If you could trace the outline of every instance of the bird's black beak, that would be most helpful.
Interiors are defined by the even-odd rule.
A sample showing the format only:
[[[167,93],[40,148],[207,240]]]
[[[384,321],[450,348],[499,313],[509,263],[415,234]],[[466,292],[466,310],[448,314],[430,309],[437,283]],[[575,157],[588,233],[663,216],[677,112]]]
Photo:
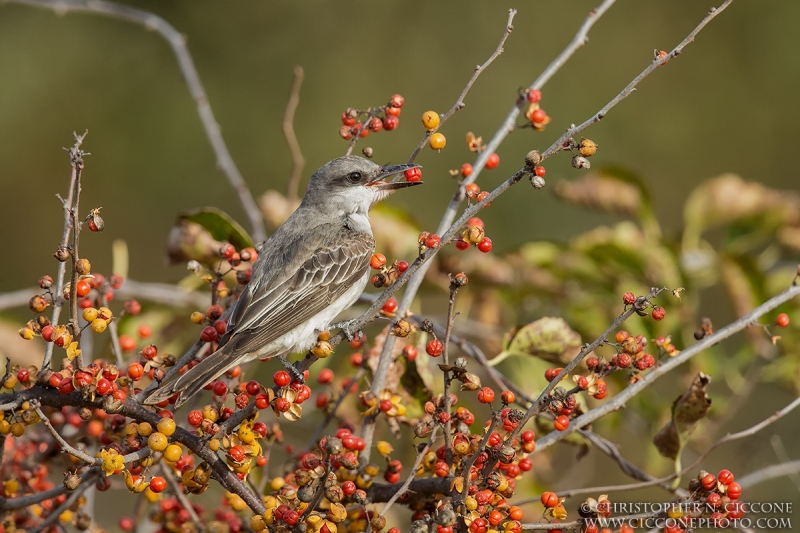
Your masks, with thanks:
[[[421,168],[421,165],[411,164],[400,164],[398,165],[390,165],[381,167],[378,175],[367,183],[367,186],[374,187],[379,190],[392,191],[413,186],[422,184],[422,181],[411,182],[407,181],[399,181],[387,182],[382,180],[413,168]]]

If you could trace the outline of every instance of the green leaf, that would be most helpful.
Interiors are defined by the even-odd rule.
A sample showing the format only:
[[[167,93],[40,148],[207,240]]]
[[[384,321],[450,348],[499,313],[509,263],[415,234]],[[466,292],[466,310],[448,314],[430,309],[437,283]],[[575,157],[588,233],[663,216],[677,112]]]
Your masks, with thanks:
[[[223,242],[228,242],[240,249],[254,246],[253,241],[245,229],[227,214],[221,210],[213,207],[203,207],[180,215],[178,220],[184,220],[196,223],[206,229],[215,240]]]
[[[504,341],[503,352],[510,354],[532,355],[557,365],[567,364],[576,354],[582,345],[580,335],[576,332],[561,318],[544,317],[519,328],[515,328],[506,334]]]

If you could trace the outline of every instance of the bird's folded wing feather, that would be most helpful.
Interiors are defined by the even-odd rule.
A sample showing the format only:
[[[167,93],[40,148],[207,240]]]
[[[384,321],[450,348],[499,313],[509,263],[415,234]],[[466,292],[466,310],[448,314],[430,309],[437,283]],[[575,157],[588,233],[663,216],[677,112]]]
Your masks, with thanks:
[[[342,295],[364,276],[369,267],[369,259],[374,250],[375,243],[371,235],[349,232],[345,235],[336,235],[327,242],[312,250],[297,270],[289,268],[285,275],[274,276],[266,283],[252,287],[241,295],[231,319],[226,344],[236,353],[249,353],[257,350],[310,319]]]

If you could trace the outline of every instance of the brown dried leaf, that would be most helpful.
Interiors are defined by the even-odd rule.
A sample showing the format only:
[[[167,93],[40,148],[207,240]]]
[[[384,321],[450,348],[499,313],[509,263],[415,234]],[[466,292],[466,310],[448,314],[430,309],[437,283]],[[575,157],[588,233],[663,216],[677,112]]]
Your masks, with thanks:
[[[575,181],[560,181],[555,184],[554,191],[557,197],[567,202],[591,209],[597,209],[627,215],[633,215],[637,213],[642,201],[641,189],[633,184],[600,173],[592,172]]]
[[[674,401],[672,408],[672,419],[658,432],[653,441],[660,454],[665,457],[675,460],[679,457],[682,449],[699,422],[706,416],[711,404],[711,400],[708,396],[706,388],[711,381],[710,377],[701,372],[697,375],[688,389]]]

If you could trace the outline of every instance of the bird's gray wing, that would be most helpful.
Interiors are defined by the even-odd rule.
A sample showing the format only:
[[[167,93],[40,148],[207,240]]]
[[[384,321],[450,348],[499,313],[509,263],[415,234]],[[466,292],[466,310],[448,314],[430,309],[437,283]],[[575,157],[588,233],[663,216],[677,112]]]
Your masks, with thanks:
[[[230,335],[225,346],[234,353],[246,353],[255,351],[287,332],[304,323],[340,297],[366,274],[375,244],[374,239],[369,234],[348,232],[334,236],[329,242],[321,245],[309,255],[296,271],[281,279],[272,278],[272,282],[243,293],[232,316]]]

